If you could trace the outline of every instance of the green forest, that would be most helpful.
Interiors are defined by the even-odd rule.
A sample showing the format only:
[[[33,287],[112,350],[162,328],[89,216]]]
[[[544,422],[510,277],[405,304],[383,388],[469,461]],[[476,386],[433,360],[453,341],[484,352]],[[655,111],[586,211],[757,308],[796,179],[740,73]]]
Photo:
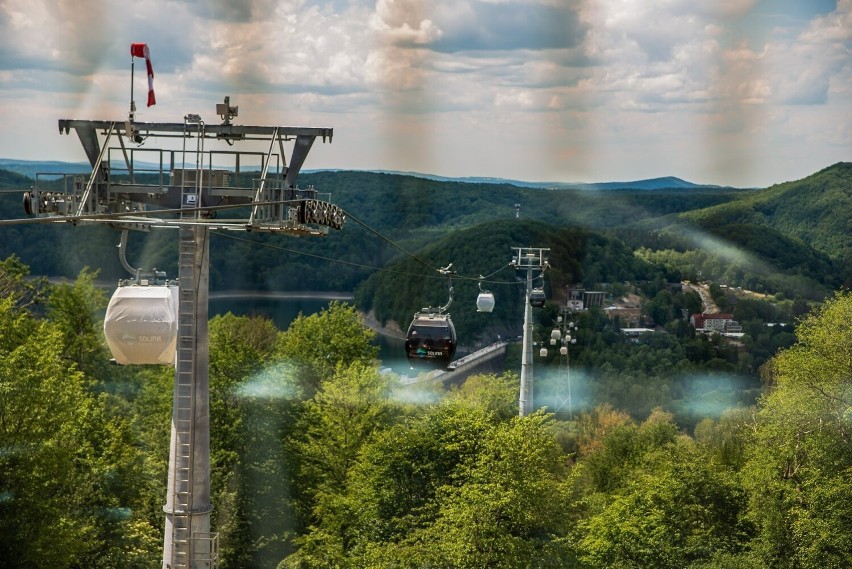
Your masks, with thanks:
[[[299,316],[284,330],[264,316],[219,315],[209,321],[212,523],[220,538],[220,568],[430,567],[585,568],[815,568],[852,566],[852,382],[852,217],[852,164],[840,163],[800,180],[756,190],[704,187],[655,190],[540,189],[493,183],[474,184],[368,172],[308,172],[299,181],[328,192],[347,215],[345,227],[321,239],[212,232],[210,290],[342,291],[354,294],[353,304],[333,302],[319,313]],[[105,308],[115,281],[127,277],[117,255],[118,233],[106,226],[25,223],[0,226],[0,558],[4,567],[150,567],[161,565],[174,367],[112,366],[102,331]],[[534,311],[534,341],[544,345],[572,286],[605,293],[605,305],[573,314],[577,343],[568,347],[574,402],[570,412],[556,405],[563,364],[558,352],[536,358],[535,413],[518,418],[520,343],[510,343],[502,372],[469,376],[460,386],[407,381],[382,371],[375,335],[365,318],[403,330],[416,310],[447,302],[448,280],[435,269],[454,263],[452,312],[462,352],[520,334],[525,297],[523,275],[511,266],[513,247],[547,247],[549,268],[536,282],[547,292],[547,305]],[[130,234],[126,256],[133,265],[177,275],[176,234],[168,229]],[[701,296],[684,283],[702,283],[718,308],[732,315],[744,332],[737,340],[697,333],[688,317],[703,310]],[[33,179],[0,169],[0,220],[23,218],[20,197]],[[477,313],[474,301],[481,286],[495,292],[494,312]],[[637,305],[634,323],[604,309],[629,299]],[[634,324],[655,331],[633,339],[621,332]]]
[[[818,301],[843,284],[852,284],[852,226],[847,213],[851,208],[852,163],[838,163],[804,179],[757,190],[705,187],[667,190],[547,190],[492,183],[478,184],[430,180],[406,175],[343,171],[302,173],[299,185],[331,193],[331,200],[348,214],[344,228],[320,239],[215,232],[212,242],[211,289],[352,291],[382,268],[412,259],[409,254],[430,247],[448,249],[447,239],[458,241],[456,232],[499,222],[538,222],[557,229],[574,228],[624,243],[630,251],[644,248],[660,255],[669,270],[691,280],[705,280]],[[99,279],[127,278],[117,256],[118,232],[103,226],[60,224],[6,225],[0,245],[0,259],[15,254],[37,274],[73,278],[85,267],[99,270]],[[511,260],[511,246],[548,246],[528,241],[523,233],[508,226],[503,228],[505,248],[492,247],[484,230],[462,252],[446,251],[446,258],[428,260],[439,266],[464,264],[474,277],[488,274]],[[135,266],[176,274],[177,252],[173,231],[134,232],[127,243],[128,260]],[[13,172],[0,170],[0,188],[14,191],[0,194],[0,219],[24,218],[21,196],[34,180]],[[575,268],[573,276],[589,287],[600,278],[594,270],[579,272]],[[428,279],[436,275],[429,266],[419,266],[417,273]],[[596,263],[592,250],[584,262]],[[553,264],[555,270],[566,271],[572,268]]]
[[[263,317],[217,316],[210,321],[211,442],[213,525],[220,534],[220,567],[324,568],[329,567],[519,567],[801,568],[846,567],[852,560],[852,429],[852,334],[852,294],[837,293],[797,323],[794,343],[776,353],[761,367],[765,387],[752,405],[737,405],[686,429],[661,405],[640,418],[606,402],[561,419],[545,409],[517,418],[518,374],[473,375],[449,391],[437,385],[402,386],[394,375],[380,375],[371,333],[353,306],[335,302],[319,313],[298,318],[283,332]],[[167,367],[108,365],[99,318],[107,299],[87,271],[66,285],[30,278],[27,266],[12,257],[0,263],[0,446],[0,553],[5,567],[154,567],[160,563],[173,370]]]

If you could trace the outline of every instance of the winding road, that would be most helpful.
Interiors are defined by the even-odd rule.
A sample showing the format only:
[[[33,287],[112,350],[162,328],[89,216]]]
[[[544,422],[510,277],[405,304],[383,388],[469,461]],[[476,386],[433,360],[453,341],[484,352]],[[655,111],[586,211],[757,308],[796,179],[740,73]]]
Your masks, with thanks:
[[[691,289],[699,295],[701,299],[703,307],[703,313],[708,314],[714,314],[719,313],[719,309],[713,300],[709,292],[709,287],[708,285],[683,282],[682,285]]]

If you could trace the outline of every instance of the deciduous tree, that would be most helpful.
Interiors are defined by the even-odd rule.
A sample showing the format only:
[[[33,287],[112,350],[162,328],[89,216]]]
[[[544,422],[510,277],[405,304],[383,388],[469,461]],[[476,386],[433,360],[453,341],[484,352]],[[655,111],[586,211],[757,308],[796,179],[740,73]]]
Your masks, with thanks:
[[[294,366],[297,370],[308,397],[313,395],[321,381],[331,377],[339,364],[349,365],[356,362],[372,364],[377,360],[379,347],[372,343],[374,332],[367,328],[353,306],[333,300],[327,308],[318,313],[309,316],[299,315],[282,336],[278,345],[278,354],[288,363]]]
[[[831,299],[815,314],[801,322],[796,333],[798,343],[777,355],[766,368],[771,390],[760,400],[755,438],[745,470],[745,482],[751,493],[751,515],[760,530],[754,547],[769,566],[796,568],[843,567],[852,565],[852,413],[852,294],[843,291]]]

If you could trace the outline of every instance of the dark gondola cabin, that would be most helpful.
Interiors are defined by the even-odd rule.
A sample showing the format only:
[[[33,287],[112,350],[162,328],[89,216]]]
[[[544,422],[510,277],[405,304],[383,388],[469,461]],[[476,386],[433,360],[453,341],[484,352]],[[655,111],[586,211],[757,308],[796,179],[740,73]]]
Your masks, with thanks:
[[[536,288],[531,291],[529,298],[529,302],[532,307],[537,308],[542,308],[545,304],[545,294],[542,288]]]
[[[454,356],[456,348],[456,335],[454,326],[448,314],[424,313],[417,313],[410,325],[407,334],[405,345],[407,357],[412,367],[437,367],[446,368]]]

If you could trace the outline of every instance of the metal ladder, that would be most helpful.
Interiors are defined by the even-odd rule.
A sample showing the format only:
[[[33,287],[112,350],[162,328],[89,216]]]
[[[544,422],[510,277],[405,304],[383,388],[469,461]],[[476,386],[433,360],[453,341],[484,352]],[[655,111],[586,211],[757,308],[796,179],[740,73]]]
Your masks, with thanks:
[[[173,550],[172,569],[189,568],[192,529],[191,524],[193,475],[192,468],[193,459],[191,442],[193,436],[194,408],[195,344],[196,314],[194,297],[196,284],[195,269],[196,240],[194,227],[182,227],[180,231],[179,250],[179,277],[180,281],[178,305],[178,343],[176,359],[174,417],[175,429],[174,452],[175,468],[173,474],[173,515],[172,536]]]
[[[176,361],[174,400],[174,426],[175,432],[173,453],[175,466],[173,472],[172,489],[172,569],[189,569],[192,562],[193,461],[193,430],[194,418],[196,348],[197,330],[196,297],[198,282],[196,259],[198,248],[196,232],[203,229],[195,225],[182,225],[179,230],[179,260],[178,337]],[[196,170],[195,183],[187,186],[185,174],[181,182],[181,208],[194,208],[200,205],[201,169],[200,163]],[[198,211],[181,214],[182,219],[197,219]],[[199,145],[203,144],[203,124],[198,124]],[[201,158],[197,154],[196,163]]]

